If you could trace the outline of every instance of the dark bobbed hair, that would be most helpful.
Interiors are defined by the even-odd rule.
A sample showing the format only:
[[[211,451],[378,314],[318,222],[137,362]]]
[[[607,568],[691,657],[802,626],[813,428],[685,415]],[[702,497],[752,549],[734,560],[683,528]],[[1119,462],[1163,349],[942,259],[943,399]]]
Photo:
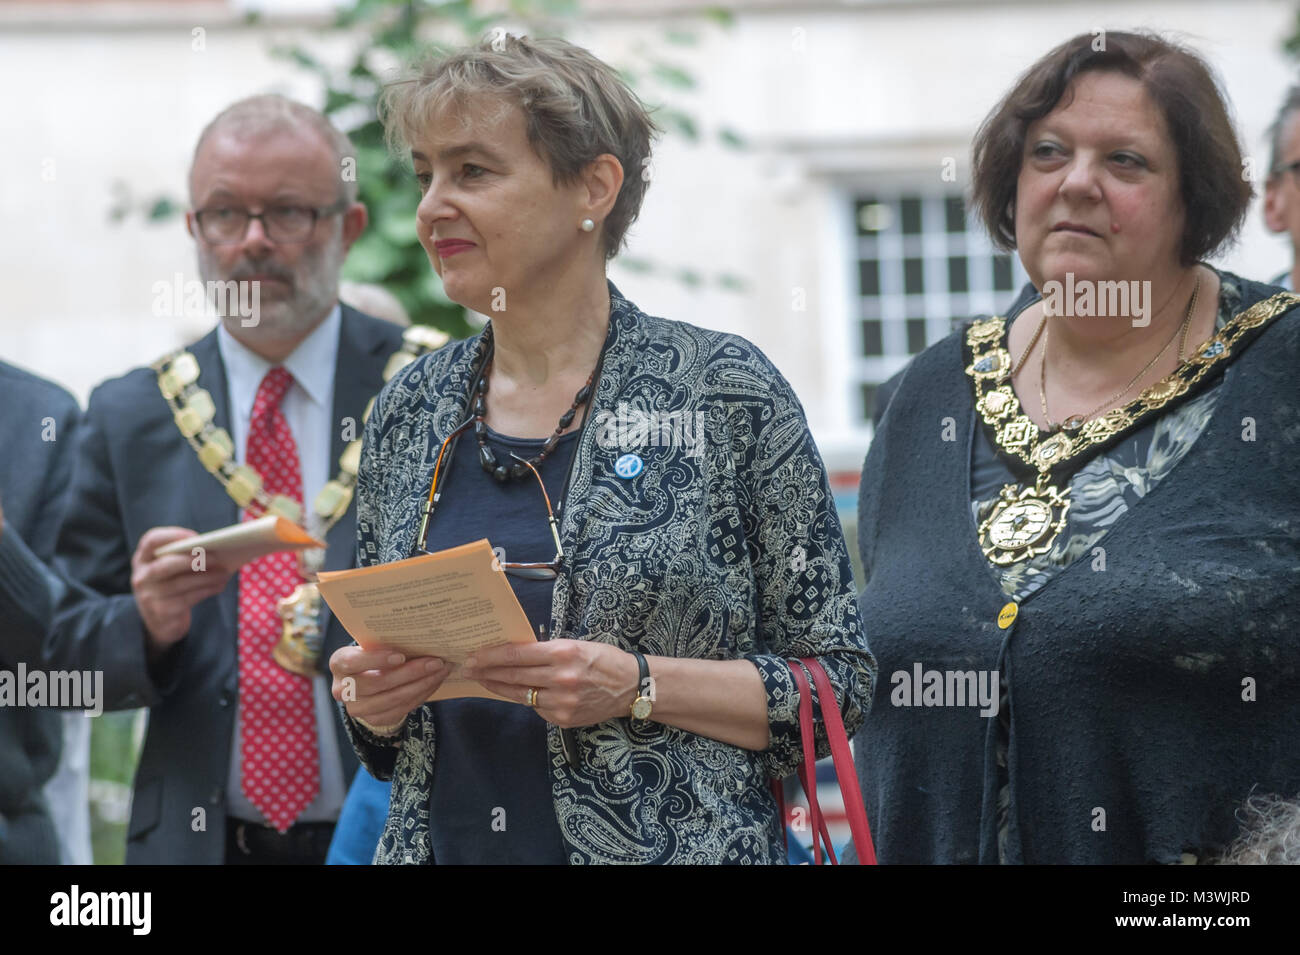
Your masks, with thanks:
[[[1056,47],[1030,67],[983,122],[973,143],[972,204],[996,245],[1003,250],[1015,250],[1014,205],[1028,127],[1055,109],[1071,92],[1071,82],[1087,71],[1119,72],[1140,82],[1163,117],[1178,161],[1179,187],[1186,216],[1179,257],[1186,267],[1212,254],[1236,238],[1255,190],[1245,176],[1242,153],[1223,93],[1208,64],[1198,54],[1152,33],[1096,32],[1078,35]]]

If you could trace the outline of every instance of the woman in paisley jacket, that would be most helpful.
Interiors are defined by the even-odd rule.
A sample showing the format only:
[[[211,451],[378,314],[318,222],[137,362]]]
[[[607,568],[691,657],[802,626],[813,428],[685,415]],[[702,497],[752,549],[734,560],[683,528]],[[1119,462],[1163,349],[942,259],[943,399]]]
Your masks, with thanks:
[[[481,334],[428,355],[400,372],[379,396],[367,423],[357,491],[360,565],[390,562],[488,536],[539,640],[477,653],[464,672],[511,703],[474,699],[424,702],[448,675],[443,661],[345,647],[331,658],[338,700],[348,677],[356,680],[346,722],[359,756],[378,778],[394,780],[389,814],[376,862],[682,863],[782,863],[782,826],[767,780],[790,774],[799,765],[797,695],[786,660],[815,656],[829,675],[850,733],[870,702],[875,667],[860,626],[848,557],[824,469],[794,393],[769,361],[745,339],[645,315],[604,276],[640,206],[654,127],[641,105],[607,65],[564,41],[502,37],[439,60],[388,89],[384,114],[391,140],[409,150],[423,195],[417,215],[419,236],[450,298],[493,319]],[[828,750],[820,717],[815,730],[820,755]],[[437,469],[437,508],[425,518]]]

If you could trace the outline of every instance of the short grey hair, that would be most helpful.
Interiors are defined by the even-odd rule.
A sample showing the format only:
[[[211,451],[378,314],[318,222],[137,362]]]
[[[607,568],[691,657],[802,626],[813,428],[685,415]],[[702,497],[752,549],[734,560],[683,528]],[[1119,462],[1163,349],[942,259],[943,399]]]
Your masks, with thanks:
[[[1286,97],[1274,121],[1268,129],[1267,134],[1269,138],[1271,154],[1268,170],[1270,176],[1275,175],[1279,169],[1279,165],[1282,161],[1283,135],[1287,122],[1291,115],[1300,111],[1300,86],[1293,86],[1288,89]]]
[[[1257,864],[1300,864],[1300,800],[1290,801],[1276,795],[1252,795],[1244,803],[1238,815],[1243,818],[1244,832],[1225,853],[1219,863],[1228,865]]]
[[[307,128],[316,133],[332,150],[340,181],[339,203],[350,205],[358,200],[359,187],[355,174],[349,177],[342,174],[346,159],[351,159],[355,169],[356,151],[349,137],[337,128],[320,112],[306,105],[277,94],[264,94],[243,99],[229,106],[216,116],[203,130],[196,145],[191,165],[191,173],[205,142],[217,132],[229,130],[239,136],[260,135],[272,132]]]
[[[624,246],[627,231],[638,215],[649,182],[648,165],[653,137],[659,132],[647,109],[614,69],[584,49],[559,38],[531,38],[498,33],[468,48],[423,60],[383,89],[379,109],[389,147],[396,154],[403,155],[424,135],[433,119],[447,107],[462,107],[474,96],[488,93],[520,107],[525,116],[528,141],[536,153],[549,165],[555,185],[573,183],[593,160],[606,153],[616,156],[625,174],[620,192],[602,227],[606,259],[612,258]]]

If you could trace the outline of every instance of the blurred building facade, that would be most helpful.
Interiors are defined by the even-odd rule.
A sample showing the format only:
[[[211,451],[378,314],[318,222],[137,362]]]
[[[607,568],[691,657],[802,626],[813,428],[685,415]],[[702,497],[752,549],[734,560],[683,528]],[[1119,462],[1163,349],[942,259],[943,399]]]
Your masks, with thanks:
[[[856,476],[868,444],[874,388],[962,317],[1007,305],[1024,276],[1015,257],[995,254],[965,208],[971,134],[1018,74],[1050,47],[1076,33],[1141,27],[1173,32],[1205,54],[1219,70],[1261,181],[1267,160],[1264,132],[1293,72],[1280,47],[1294,22],[1295,4],[1278,0],[1091,0],[1087,2],[966,2],[962,0],[734,2],[729,26],[695,18],[707,3],[588,0],[568,36],[614,64],[676,23],[694,29],[698,40],[662,50],[697,81],[694,89],[665,91],[665,100],[695,117],[703,134],[697,143],[669,135],[655,154],[648,198],[624,259],[613,264],[610,277],[647,312],[742,334],[762,347],[797,389],[850,517]],[[305,41],[326,60],[349,48],[341,36],[317,36],[329,6],[316,0],[115,0],[0,5],[0,56],[9,91],[0,108],[6,148],[0,152],[0,202],[7,227],[0,232],[0,356],[67,384],[83,401],[94,384],[202,334],[211,324],[201,316],[154,315],[155,283],[197,277],[193,248],[181,222],[110,221],[115,182],[126,183],[134,197],[165,191],[184,199],[186,172],[197,133],[220,108],[243,95],[275,90],[320,106],[321,91],[311,75],[268,53],[275,43]],[[1240,243],[1219,263],[1253,278],[1270,277],[1289,263],[1289,248],[1264,230],[1257,202]],[[745,148],[728,147],[715,134],[725,128],[741,134]],[[720,276],[739,277],[739,290]]]

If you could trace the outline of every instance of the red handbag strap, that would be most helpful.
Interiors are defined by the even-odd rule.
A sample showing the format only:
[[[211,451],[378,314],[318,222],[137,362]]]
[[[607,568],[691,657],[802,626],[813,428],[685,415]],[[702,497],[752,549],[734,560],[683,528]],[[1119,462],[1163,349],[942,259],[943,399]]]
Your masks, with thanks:
[[[787,809],[784,793],[783,781],[774,779],[769,782],[778,810],[778,817],[781,821],[781,829],[783,848],[788,854]],[[832,845],[832,841],[830,837],[828,828],[825,822],[824,814],[822,814],[819,830],[828,847]]]
[[[790,665],[796,685],[800,693],[799,712],[803,758],[799,773],[809,804],[810,826],[813,835],[814,865],[822,864],[820,840],[824,828],[822,815],[816,793],[815,764],[815,748],[811,692],[804,672],[797,662],[791,661]],[[827,838],[827,848],[834,853]]]
[[[834,766],[850,828],[860,864],[873,866],[877,863],[866,811],[861,795],[847,735],[833,690],[825,671],[814,658],[801,661],[812,675],[821,703],[821,710],[832,754]],[[801,704],[801,724],[803,721],[803,709]]]

